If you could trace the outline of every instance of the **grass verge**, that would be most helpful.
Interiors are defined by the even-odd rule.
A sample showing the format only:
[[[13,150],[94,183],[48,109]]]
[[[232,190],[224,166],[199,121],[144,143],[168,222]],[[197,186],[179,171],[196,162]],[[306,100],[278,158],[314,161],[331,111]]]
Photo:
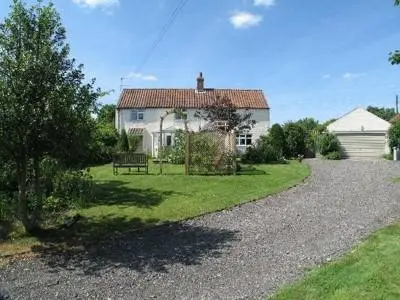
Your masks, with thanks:
[[[378,231],[372,235],[342,258],[337,261],[313,270],[303,279],[293,285],[285,287],[275,295],[269,299],[273,300],[300,299],[328,299],[333,300],[339,299],[343,300],[347,299],[351,300],[358,299],[400,299],[400,223],[398,223]]]

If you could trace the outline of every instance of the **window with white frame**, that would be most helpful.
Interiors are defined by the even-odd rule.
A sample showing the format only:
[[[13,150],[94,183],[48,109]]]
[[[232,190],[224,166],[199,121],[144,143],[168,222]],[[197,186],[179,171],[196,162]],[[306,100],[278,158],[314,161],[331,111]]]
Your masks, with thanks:
[[[237,135],[237,146],[250,146],[252,143],[252,134],[241,134]]]
[[[144,111],[142,110],[132,110],[131,113],[131,121],[142,120],[144,120]]]

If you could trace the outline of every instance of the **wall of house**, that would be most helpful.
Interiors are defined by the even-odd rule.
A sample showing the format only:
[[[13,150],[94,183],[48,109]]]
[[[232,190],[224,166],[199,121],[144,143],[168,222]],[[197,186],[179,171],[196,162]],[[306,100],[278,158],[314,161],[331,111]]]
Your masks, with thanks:
[[[116,125],[119,131],[123,128],[128,132],[130,128],[144,128],[143,141],[143,151],[151,154],[155,156],[156,152],[154,148],[158,148],[158,137],[157,132],[159,131],[160,121],[160,116],[165,113],[168,109],[144,109],[144,120],[131,120],[131,115],[132,109],[121,109],[116,111]],[[252,113],[252,117],[256,122],[256,126],[248,133],[252,135],[252,139],[253,143],[262,135],[266,133],[270,126],[270,113],[268,109],[253,109],[248,111]],[[189,130],[196,131],[205,126],[207,122],[194,116],[196,109],[188,109],[187,111],[189,123],[188,124]],[[180,129],[184,130],[184,120],[176,120],[174,114],[170,114],[164,119],[163,126],[163,130],[172,129],[170,130]],[[238,146],[238,151],[244,151],[245,146]]]

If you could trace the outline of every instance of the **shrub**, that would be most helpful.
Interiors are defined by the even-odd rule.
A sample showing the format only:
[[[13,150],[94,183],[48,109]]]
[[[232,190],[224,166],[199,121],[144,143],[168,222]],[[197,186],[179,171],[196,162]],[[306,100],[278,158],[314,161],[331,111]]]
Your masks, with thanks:
[[[284,156],[282,155],[287,152],[287,147],[286,143],[285,134],[282,127],[278,124],[274,124],[271,128],[268,135],[271,147],[272,147],[275,152],[276,153],[277,153],[280,158]]]
[[[138,149],[141,139],[141,136],[133,134],[129,134],[127,137],[129,146],[129,150],[134,152],[135,151]]]
[[[324,157],[329,160],[339,160],[341,159],[341,155],[340,152],[336,151],[331,152],[327,153]]]
[[[389,137],[389,144],[392,152],[393,147],[400,145],[400,121],[398,121],[391,126],[388,133]]]
[[[270,137],[268,136],[261,136],[255,145],[248,147],[242,157],[242,162],[249,164],[257,164],[273,162],[280,160],[280,154],[274,148],[271,144]]]
[[[393,153],[389,154],[386,154],[382,155],[382,159],[383,158],[387,160],[393,160]]]
[[[126,129],[122,129],[119,137],[118,146],[118,150],[122,152],[126,152],[129,151],[129,143],[126,131],[124,130]]]
[[[304,155],[306,150],[305,140],[306,136],[305,132],[301,126],[292,122],[288,122],[290,123],[286,123],[283,127],[284,133],[285,131],[285,136],[287,147],[285,155],[292,158],[296,157],[299,155]]]
[[[182,130],[178,130],[175,132],[174,141],[174,145],[171,152],[170,157],[170,159],[171,163],[176,164],[184,164],[185,162],[185,157],[186,139],[186,135],[184,131]]]
[[[319,135],[317,139],[317,149],[320,154],[324,156],[325,156],[329,153],[334,152],[340,152],[341,148],[340,143],[338,139],[334,134],[330,133],[324,133],[320,135]]]

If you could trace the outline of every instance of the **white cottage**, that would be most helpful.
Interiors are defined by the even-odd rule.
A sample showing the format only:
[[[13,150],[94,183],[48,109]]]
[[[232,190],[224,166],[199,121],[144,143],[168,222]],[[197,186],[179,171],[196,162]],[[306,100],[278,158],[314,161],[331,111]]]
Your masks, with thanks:
[[[160,118],[166,111],[175,108],[181,108],[187,116],[189,130],[193,131],[197,131],[205,126],[206,122],[200,118],[196,118],[195,114],[203,105],[211,103],[215,100],[217,96],[223,97],[224,96],[229,97],[233,104],[239,112],[245,110],[252,113],[252,117],[256,122],[255,127],[248,132],[238,133],[237,140],[237,147],[239,151],[242,151],[248,146],[254,143],[261,135],[266,133],[270,125],[270,113],[268,104],[266,98],[261,90],[238,89],[221,89],[205,88],[202,72],[197,79],[197,88],[176,89],[172,88],[130,89],[124,89],[121,94],[116,109],[116,127],[120,132],[123,128],[129,133],[141,136],[141,143],[138,151],[142,151],[156,156],[159,148],[159,134]],[[173,146],[175,130],[184,129],[184,122],[181,115],[168,115],[163,123],[163,129],[162,136],[163,146]]]
[[[390,153],[387,134],[391,124],[362,108],[357,108],[327,126],[328,131],[334,133],[338,138],[341,143],[345,157],[355,159],[365,159],[378,158],[385,154]]]

